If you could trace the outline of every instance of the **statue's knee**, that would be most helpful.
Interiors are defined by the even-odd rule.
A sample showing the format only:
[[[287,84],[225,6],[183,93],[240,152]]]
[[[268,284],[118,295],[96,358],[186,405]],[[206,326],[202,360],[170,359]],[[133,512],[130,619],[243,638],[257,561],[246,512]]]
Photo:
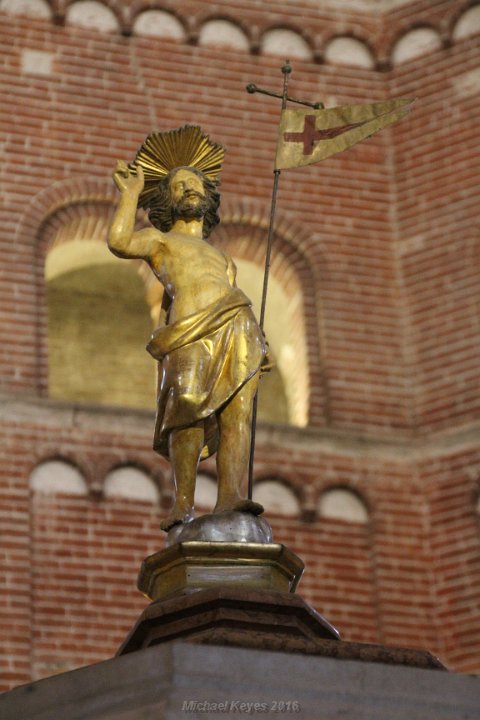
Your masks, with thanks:
[[[242,419],[236,418],[235,422],[228,423],[221,428],[222,436],[227,436],[233,441],[246,435],[249,435],[251,426],[248,419]]]

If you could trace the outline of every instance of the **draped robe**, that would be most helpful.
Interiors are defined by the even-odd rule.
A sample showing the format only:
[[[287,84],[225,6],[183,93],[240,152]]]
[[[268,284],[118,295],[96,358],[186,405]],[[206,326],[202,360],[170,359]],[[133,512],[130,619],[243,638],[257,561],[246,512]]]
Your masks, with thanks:
[[[201,459],[205,458],[216,452],[218,441],[218,428],[216,414],[249,379],[262,367],[266,354],[265,341],[251,308],[251,302],[239,288],[234,287],[219,300],[188,316],[158,329],[153,334],[147,348],[151,355],[159,361],[159,378],[156,426],[154,436],[154,450],[168,458],[168,436],[173,429],[191,426],[203,420],[205,436]]]

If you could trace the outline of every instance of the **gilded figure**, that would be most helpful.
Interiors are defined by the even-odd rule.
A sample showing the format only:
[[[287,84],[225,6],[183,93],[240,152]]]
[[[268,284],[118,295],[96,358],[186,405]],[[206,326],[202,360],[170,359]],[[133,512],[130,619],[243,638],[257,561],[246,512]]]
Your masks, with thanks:
[[[262,506],[246,498],[242,490],[249,456],[252,406],[261,370],[266,364],[265,341],[252,310],[250,301],[236,285],[236,269],[232,259],[210,244],[207,237],[219,221],[219,175],[224,149],[211,141],[197,126],[185,126],[177,130],[149,135],[132,163],[118,162],[112,177],[121,195],[107,241],[111,251],[120,258],[140,258],[146,261],[164,289],[160,323],[146,348],[159,363],[156,423],[153,448],[171,461],[176,489],[174,508],[160,526],[165,530],[192,519],[198,462],[216,452],[218,495],[214,512],[237,510],[257,515],[263,511]],[[137,206],[147,209],[153,227],[135,230]]]

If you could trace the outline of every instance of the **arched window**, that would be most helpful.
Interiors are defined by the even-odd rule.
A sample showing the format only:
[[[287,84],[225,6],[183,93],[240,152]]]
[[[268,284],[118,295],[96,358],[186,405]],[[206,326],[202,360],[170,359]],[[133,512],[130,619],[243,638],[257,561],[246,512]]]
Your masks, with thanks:
[[[357,494],[346,488],[334,488],[326,490],[321,496],[318,505],[318,509],[320,517],[364,524],[368,522],[369,518],[368,510],[365,504]]]
[[[35,467],[30,476],[30,487],[36,493],[44,495],[52,495],[59,494],[83,496],[87,495],[87,485],[82,475],[78,469],[65,461],[56,459],[44,461]]]
[[[311,49],[306,41],[299,33],[287,28],[274,28],[264,33],[261,42],[261,52],[268,55],[277,55],[283,57],[287,57],[307,60],[311,60],[313,56]]]
[[[134,23],[133,28],[134,34],[148,36],[159,37],[178,41],[185,40],[185,31],[180,21],[173,14],[160,10],[153,10],[147,10],[139,14]]]
[[[18,15],[41,18],[47,19],[51,18],[52,12],[46,0],[0,0],[0,10],[13,15]]]
[[[480,4],[477,4],[467,10],[462,14],[460,16],[455,25],[453,32],[453,39],[457,40],[468,37],[480,33]]]
[[[237,25],[230,21],[222,19],[213,19],[205,23],[200,30],[198,41],[199,45],[227,47],[231,49],[249,51],[249,40],[241,28]]]
[[[113,470],[107,474],[104,483],[104,494],[106,498],[120,498],[152,503],[157,503],[159,499],[159,495],[158,488],[148,474],[138,468],[131,466],[125,466]]]
[[[253,499],[263,505],[267,513],[271,513],[286,516],[294,516],[298,517],[300,513],[300,505],[297,497],[293,491],[285,484],[275,479],[262,479],[254,485]]]
[[[421,27],[412,29],[400,38],[396,43],[392,51],[392,65],[398,65],[411,60],[435,51],[441,47],[441,40],[439,35],[433,28],[427,27]]]
[[[76,25],[84,28],[97,30],[104,32],[113,32],[119,30],[119,25],[116,17],[112,11],[103,3],[96,0],[79,0],[68,6],[66,14],[66,24],[71,25]]]
[[[332,64],[373,69],[375,63],[372,53],[365,43],[355,38],[346,36],[333,38],[328,44],[325,49],[324,56],[326,61]]]

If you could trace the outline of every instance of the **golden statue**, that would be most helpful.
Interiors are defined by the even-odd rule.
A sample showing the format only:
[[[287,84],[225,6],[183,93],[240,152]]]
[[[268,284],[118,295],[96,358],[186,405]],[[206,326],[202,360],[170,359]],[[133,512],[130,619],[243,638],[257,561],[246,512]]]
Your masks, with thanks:
[[[165,548],[143,560],[137,587],[154,602],[144,612],[121,649],[121,654],[172,638],[168,617],[173,611],[177,625],[179,609],[187,599],[190,620],[197,612],[200,624],[191,623],[192,633],[205,626],[205,608],[210,604],[212,587],[219,608],[224,601],[230,612],[237,598],[244,625],[246,601],[254,604],[252,629],[257,632],[260,603],[272,608],[272,590],[276,595],[274,606],[288,607],[308,630],[308,643],[317,638],[339,639],[339,631],[300,600],[290,599],[304,568],[302,561],[282,545],[273,542],[271,527],[265,519],[256,517],[264,508],[242,496],[242,483],[249,458],[252,406],[260,372],[266,368],[266,350],[262,332],[253,315],[250,302],[236,286],[234,263],[205,240],[218,220],[218,176],[224,153],[222,147],[211,143],[198,127],[187,126],[175,131],[149,135],[131,166],[119,162],[113,176],[122,195],[112,226],[108,245],[120,257],[143,258],[164,287],[163,319],[147,348],[159,362],[158,407],[154,448],[172,461],[177,492],[174,508],[161,527],[169,530]],[[324,109],[322,104],[296,100],[287,94],[291,67],[287,61],[282,68],[284,79],[282,95],[248,84],[247,90],[282,98],[282,116],[278,140],[260,319],[263,327],[278,181],[281,170],[317,162],[342,151],[405,115],[411,100],[397,100],[367,105]],[[192,520],[195,481],[199,460],[217,451],[218,497],[214,513]],[[137,205],[148,209],[154,229],[134,230]],[[264,637],[278,624],[278,614],[273,613]],[[287,101],[309,106],[307,110],[287,109]],[[272,632],[272,648],[277,647],[279,632]],[[238,628],[234,628],[234,645],[238,640]]]
[[[159,363],[158,402],[153,449],[171,460],[176,490],[175,504],[170,514],[160,525],[165,530],[192,519],[196,476],[199,461],[216,452],[218,495],[214,513],[235,510],[259,515],[263,507],[245,497],[242,488],[249,457],[252,405],[266,352],[264,338],[251,309],[251,302],[235,284],[236,269],[232,260],[206,240],[219,220],[217,212],[220,199],[217,189],[224,148],[209,141],[198,126],[186,126],[177,130],[149,135],[132,163],[118,162],[113,177],[121,196],[113,221],[108,242],[110,250],[120,258],[140,258],[146,261],[164,289],[160,326],[153,334],[147,349]],[[137,206],[148,210],[153,227],[134,231]]]

